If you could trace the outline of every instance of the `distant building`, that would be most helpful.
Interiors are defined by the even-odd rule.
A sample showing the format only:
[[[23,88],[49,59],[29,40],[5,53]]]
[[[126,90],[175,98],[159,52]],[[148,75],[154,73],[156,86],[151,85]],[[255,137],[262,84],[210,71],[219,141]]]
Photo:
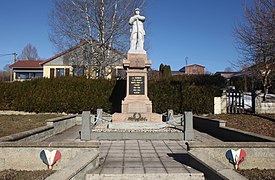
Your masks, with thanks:
[[[188,65],[180,69],[179,71],[184,73],[185,74],[205,74],[205,66],[204,66],[197,64],[190,64],[192,65]]]
[[[22,81],[34,79],[43,77],[43,68],[42,63],[45,61],[41,60],[20,60],[11,65],[10,66],[12,73],[12,81]]]
[[[221,75],[222,77],[229,78],[235,75],[240,74],[240,72],[216,72],[215,75]]]
[[[186,73],[179,71],[171,71],[172,75],[172,76],[183,75]]]

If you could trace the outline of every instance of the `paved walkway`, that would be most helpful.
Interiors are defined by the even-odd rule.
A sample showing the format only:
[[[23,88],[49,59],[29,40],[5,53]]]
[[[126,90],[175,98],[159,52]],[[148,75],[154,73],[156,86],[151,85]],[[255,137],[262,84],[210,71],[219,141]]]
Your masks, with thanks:
[[[102,179],[159,179],[157,180],[166,179],[204,179],[204,175],[189,165],[189,157],[186,148],[185,141],[167,140],[121,140],[119,141],[101,141],[100,150],[100,166],[93,172],[87,174],[86,178],[87,180]],[[75,126],[67,130],[46,140],[47,142],[62,141],[79,142],[81,126]],[[195,131],[195,141],[202,142],[221,142],[221,141],[207,134]]]
[[[200,172],[186,165],[188,161],[186,146],[183,141],[173,141],[131,140],[127,140],[125,141],[101,141],[100,152],[100,164],[99,168],[95,171],[88,175],[87,179],[95,179],[101,177],[105,177],[109,175],[118,175],[118,174],[126,176],[133,174],[135,174],[135,177],[140,177],[146,175],[150,178],[150,175],[162,174],[162,177],[169,177],[169,175],[173,175],[177,174],[181,179],[185,179],[181,176],[189,177],[191,176],[196,179],[204,179],[203,173]]]

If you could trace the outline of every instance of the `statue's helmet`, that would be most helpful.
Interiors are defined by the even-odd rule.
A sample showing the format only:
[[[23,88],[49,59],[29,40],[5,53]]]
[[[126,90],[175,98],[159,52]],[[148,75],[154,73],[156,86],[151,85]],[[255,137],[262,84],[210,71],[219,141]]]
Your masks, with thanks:
[[[138,8],[136,8],[135,11],[140,11],[140,9]]]

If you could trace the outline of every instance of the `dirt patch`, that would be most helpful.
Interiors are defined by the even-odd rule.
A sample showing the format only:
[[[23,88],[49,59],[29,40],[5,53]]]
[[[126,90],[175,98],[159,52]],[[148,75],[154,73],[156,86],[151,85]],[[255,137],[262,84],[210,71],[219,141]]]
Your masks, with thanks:
[[[36,114],[34,115],[0,115],[0,137],[1,137],[17,133],[29,130],[46,125],[46,120],[53,118],[63,116],[60,114]]]
[[[246,170],[238,170],[238,174],[239,173],[247,178],[247,179],[252,180],[274,180],[275,178],[275,169],[266,169],[262,170],[258,169],[248,169]]]
[[[251,132],[262,135],[271,137],[275,137],[275,114],[263,115],[260,116],[248,114],[222,114],[218,115],[209,115],[208,117],[227,121],[226,126],[229,127],[242,130],[244,131]]]
[[[45,179],[49,176],[55,172],[55,171],[50,170],[46,170],[30,171],[19,171],[10,169],[8,170],[0,171],[0,180],[40,180]]]

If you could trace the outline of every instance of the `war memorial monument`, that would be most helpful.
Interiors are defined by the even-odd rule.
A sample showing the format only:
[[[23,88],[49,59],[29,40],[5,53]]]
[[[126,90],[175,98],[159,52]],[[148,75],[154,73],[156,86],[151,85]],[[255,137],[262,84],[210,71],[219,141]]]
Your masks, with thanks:
[[[127,82],[126,97],[122,102],[121,113],[115,113],[112,118],[113,123],[120,122],[146,121],[147,122],[162,122],[162,117],[160,114],[152,113],[152,103],[148,97],[148,79],[147,74],[152,62],[148,59],[146,51],[144,49],[144,41],[145,31],[143,25],[145,17],[140,15],[140,10],[137,8],[134,16],[130,18],[129,23],[132,27],[131,26],[130,48],[127,55],[127,59],[123,61],[123,65],[126,70],[127,76]]]

